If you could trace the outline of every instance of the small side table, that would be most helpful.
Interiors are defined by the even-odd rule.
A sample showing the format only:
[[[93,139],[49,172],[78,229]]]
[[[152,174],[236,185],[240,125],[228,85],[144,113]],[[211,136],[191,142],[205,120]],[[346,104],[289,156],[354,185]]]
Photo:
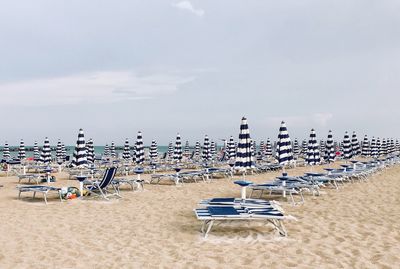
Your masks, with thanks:
[[[249,181],[240,180],[238,181],[234,181],[234,184],[236,184],[240,186],[241,188],[241,199],[245,200],[246,198],[246,192],[247,186],[253,184],[253,182]]]

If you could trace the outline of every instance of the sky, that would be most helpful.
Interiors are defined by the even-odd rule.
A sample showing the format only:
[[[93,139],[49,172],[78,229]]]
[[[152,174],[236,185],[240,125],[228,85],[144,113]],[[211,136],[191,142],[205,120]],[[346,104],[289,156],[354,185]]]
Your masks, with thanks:
[[[60,139],[67,144],[75,144],[79,128],[84,128],[86,138],[92,137],[97,145],[108,143],[122,144],[127,137],[133,142],[138,131],[142,131],[145,145],[155,139],[161,145],[174,141],[177,133],[193,144],[207,134],[217,142],[232,135],[237,138],[242,115],[247,117],[252,138],[257,141],[277,138],[280,122],[285,120],[291,138],[306,139],[312,127],[316,130],[318,138],[325,140],[329,129],[333,130],[335,139],[342,139],[345,131],[356,132],[360,136],[400,137],[400,107],[400,0],[325,0],[196,0],[148,0],[144,1],[128,0],[73,0],[65,1],[43,0],[3,1],[0,11],[0,110],[2,117],[0,143],[18,144],[21,138],[29,146],[36,140],[41,144],[47,135],[53,145]]]

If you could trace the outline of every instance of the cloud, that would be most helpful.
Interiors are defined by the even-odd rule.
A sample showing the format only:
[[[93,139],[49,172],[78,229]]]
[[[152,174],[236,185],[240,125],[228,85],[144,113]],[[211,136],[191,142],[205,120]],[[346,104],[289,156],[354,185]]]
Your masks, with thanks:
[[[174,3],[171,5],[179,9],[185,10],[190,12],[196,15],[197,16],[202,17],[205,13],[205,11],[201,9],[197,8],[198,9],[194,8],[194,7],[190,1],[179,1],[181,2]]]
[[[23,105],[34,106],[57,105],[66,105],[88,103],[104,103],[117,102],[127,100],[136,100],[153,98],[160,95],[171,94],[178,91],[179,86],[192,81],[195,77],[181,77],[177,75],[172,75],[158,74],[143,76],[138,76],[134,72],[126,71],[110,71],[108,72],[99,72],[80,74],[70,76],[42,79],[38,79],[0,84],[0,94],[3,96],[0,99],[0,105]]]
[[[296,127],[306,128],[325,127],[327,126],[329,121],[333,118],[333,114],[331,113],[315,113],[311,115],[293,115],[277,117],[273,116],[269,117],[266,118],[266,125],[274,127],[279,126],[279,125],[282,120],[286,122],[289,126]]]

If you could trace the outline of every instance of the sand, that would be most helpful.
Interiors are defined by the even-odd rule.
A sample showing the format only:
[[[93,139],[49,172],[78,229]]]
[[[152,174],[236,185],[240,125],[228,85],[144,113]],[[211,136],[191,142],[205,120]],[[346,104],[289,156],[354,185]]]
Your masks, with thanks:
[[[239,197],[240,189],[228,179],[218,179],[210,183],[189,183],[182,186],[166,185],[146,185],[144,191],[122,191],[123,199],[109,201],[83,200],[73,200],[61,203],[54,197],[46,207],[42,199],[32,200],[17,200],[16,177],[0,178],[0,184],[5,185],[0,190],[0,268],[262,268],[400,268],[400,167],[396,166],[370,178],[367,182],[348,184],[339,190],[325,189],[319,197],[306,196],[306,204],[293,206],[281,199],[282,206],[287,213],[297,217],[298,221],[285,222],[289,237],[283,238],[271,227],[257,223],[243,223],[216,226],[206,240],[199,233],[201,224],[194,216],[193,210],[201,199],[213,197]],[[247,177],[254,182],[264,182],[273,178],[277,172]],[[62,179],[63,175],[58,173],[58,185],[67,186],[76,185],[76,182]],[[309,170],[309,168],[296,168],[288,171],[290,175],[297,175]]]

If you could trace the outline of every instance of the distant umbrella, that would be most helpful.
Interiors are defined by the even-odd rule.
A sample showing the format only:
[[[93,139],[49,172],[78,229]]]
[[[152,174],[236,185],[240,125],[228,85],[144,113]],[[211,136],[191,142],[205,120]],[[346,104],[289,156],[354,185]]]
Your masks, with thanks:
[[[182,147],[180,134],[178,132],[175,143],[174,152],[173,158],[176,163],[181,162],[182,158]]]
[[[361,155],[364,157],[369,157],[370,155],[370,146],[369,142],[368,137],[369,136],[365,135],[363,140],[362,147]]]
[[[348,132],[345,132],[344,138],[343,141],[343,157],[344,159],[348,159],[352,158],[352,147],[349,135],[348,136]]]
[[[92,138],[90,138],[86,145],[87,147],[87,159],[88,163],[94,163],[95,159],[94,143]]]
[[[135,147],[135,160],[138,165],[143,164],[144,160],[144,151],[143,140],[142,133],[139,131],[137,135],[137,137]]]
[[[383,138],[379,148],[379,156],[382,157],[386,155],[387,153],[387,147],[386,140],[387,139]]]
[[[86,143],[85,141],[83,129],[80,129],[78,135],[78,137],[72,159],[71,166],[76,167],[87,167],[87,158]]]
[[[66,152],[66,148],[63,142],[62,144],[62,155],[63,161],[66,161],[66,156],[67,156]]]
[[[200,154],[201,146],[199,141],[196,141],[194,154],[193,158],[194,156],[194,159],[199,160],[200,158]]]
[[[172,142],[170,142],[168,146],[168,148],[167,155],[169,160],[172,160],[173,159],[174,149]]]
[[[261,156],[262,157],[266,156],[265,155],[266,148],[265,143],[262,139],[260,142],[259,149],[259,153]]]
[[[371,141],[370,150],[370,154],[372,158],[377,158],[378,156],[378,149],[377,144],[375,138],[376,137],[372,137]]]
[[[47,137],[46,136],[42,149],[40,157],[40,162],[45,164],[49,164],[51,161],[51,149],[49,141]]]
[[[129,140],[127,137],[124,144],[124,147],[122,157],[125,161],[129,161],[131,158],[131,154],[130,149]]]
[[[332,162],[334,161],[336,156],[335,155],[335,148],[332,131],[330,129],[328,135],[327,139],[326,144],[325,158],[328,162]]]
[[[233,137],[231,135],[228,142],[228,159],[230,160],[234,160],[236,155],[236,149]]]
[[[272,145],[270,139],[268,138],[266,143],[266,147],[265,156],[267,158],[271,158],[272,156]]]
[[[211,141],[210,148],[210,150],[211,160],[215,160],[217,153],[216,147],[216,143],[213,141]]]
[[[308,142],[305,138],[302,142],[301,149],[301,154],[304,158],[305,160],[307,156]]]
[[[352,137],[351,143],[352,149],[352,155],[355,156],[356,156],[360,154],[360,147],[356,133],[357,132],[353,132]]]
[[[34,155],[34,161],[40,161],[40,154],[38,144],[36,140],[34,143],[33,151]]]
[[[3,159],[8,160],[6,159],[10,159],[11,155],[10,156],[10,151],[8,143],[6,142],[3,149]]]
[[[57,163],[61,163],[60,164],[64,162],[63,155],[63,153],[62,144],[60,140],[58,140],[56,148],[56,157]]]
[[[292,147],[290,139],[285,122],[283,121],[282,120],[281,125],[279,131],[277,144],[277,148],[276,153],[279,164],[285,165],[286,164],[293,160],[293,156]]]
[[[104,148],[104,153],[103,154],[106,158],[109,157],[110,157],[110,149],[108,144],[106,144]]]
[[[254,164],[253,161],[253,157],[251,153],[251,140],[249,128],[247,121],[247,120],[244,116],[241,121],[239,136],[239,141],[237,150],[236,154],[236,158],[235,167],[242,170],[245,170],[249,168],[252,168]]]
[[[293,143],[293,154],[297,156],[300,154],[300,148],[297,138],[296,138]]]
[[[184,148],[184,152],[183,153],[186,158],[188,158],[190,155],[190,148],[189,141],[186,141],[185,144]]]
[[[18,157],[21,160],[25,159],[26,157],[25,145],[23,140],[21,139],[19,148]]]
[[[256,154],[257,148],[256,141],[251,139],[251,148],[252,156],[254,157]]]
[[[150,153],[150,159],[151,163],[157,163],[158,159],[158,149],[157,144],[155,140],[152,140],[151,147],[150,145],[150,150],[149,155]]]
[[[203,161],[207,163],[207,162],[211,161],[210,143],[208,136],[206,135],[204,139],[203,147],[202,156]]]
[[[116,158],[117,156],[116,152],[115,143],[112,141],[110,148],[110,154],[112,158]]]
[[[326,150],[326,144],[324,140],[320,140],[319,147],[319,149],[320,155],[324,155]]]
[[[318,144],[316,137],[316,133],[314,129],[311,130],[308,146],[306,162],[310,165],[315,165],[319,163],[320,161],[320,156]]]

